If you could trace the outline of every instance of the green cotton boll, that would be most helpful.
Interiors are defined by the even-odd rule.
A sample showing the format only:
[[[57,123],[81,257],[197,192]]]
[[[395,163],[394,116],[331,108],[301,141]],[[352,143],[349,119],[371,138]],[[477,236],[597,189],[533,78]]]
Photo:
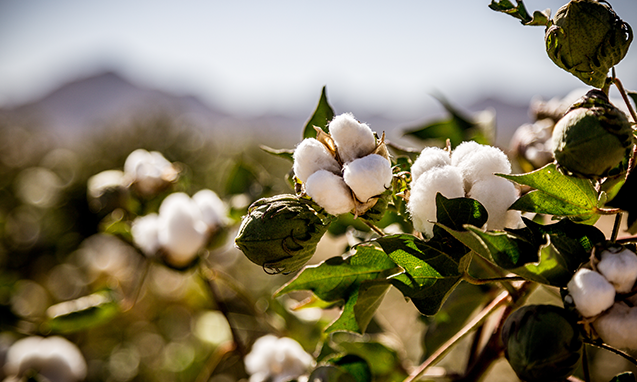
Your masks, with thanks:
[[[586,178],[597,179],[623,172],[622,163],[629,158],[634,142],[633,131],[625,114],[610,103],[606,94],[598,90],[591,90],[585,96],[575,103],[567,113],[556,124],[553,133],[552,139],[554,155],[558,164],[572,174]]]
[[[630,26],[619,18],[608,4],[594,0],[572,0],[558,10],[545,34],[545,44],[548,55],[555,64],[577,77],[588,85],[599,88],[603,87],[609,70],[623,59],[627,52],[633,37],[632,30]]]
[[[547,382],[564,380],[573,373],[581,356],[583,343],[580,337],[575,317],[568,311],[560,307],[552,305],[528,305],[520,308],[511,314],[505,322],[502,332],[502,337],[505,348],[505,356],[520,379],[530,382],[537,381]]]
[[[248,210],[248,214],[243,219],[234,243],[245,255],[252,262],[263,267],[267,273],[291,273],[302,267],[313,255],[320,240],[331,222],[326,214],[320,212],[320,208],[310,200],[299,198],[293,195],[282,194],[274,197],[261,199],[253,203]]]

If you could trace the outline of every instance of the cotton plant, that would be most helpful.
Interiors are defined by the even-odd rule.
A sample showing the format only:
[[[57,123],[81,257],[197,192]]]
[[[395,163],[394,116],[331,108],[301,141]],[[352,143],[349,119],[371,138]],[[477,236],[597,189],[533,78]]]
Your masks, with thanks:
[[[73,343],[61,336],[42,337],[38,336],[29,336],[16,341],[9,347],[4,364],[4,372],[7,377],[5,381],[17,382],[24,381],[28,378],[35,378],[35,380],[44,380],[52,382],[77,382],[85,380],[87,373],[87,364],[79,348]]]
[[[483,145],[473,141],[462,142],[452,151],[435,147],[426,147],[420,154],[411,167],[411,188],[408,206],[415,229],[428,237],[432,236],[437,213],[435,199],[438,192],[448,198],[468,197],[479,201],[488,212],[487,230],[501,230],[505,228],[518,228],[521,223],[519,211],[509,211],[508,209],[519,196],[519,192],[513,183],[506,179],[497,176],[496,174],[511,174],[511,166],[506,154],[494,146]]]
[[[199,252],[218,230],[226,224],[227,207],[214,191],[207,189],[196,192],[192,197],[182,192],[171,193],[162,202],[157,213],[152,213],[138,217],[131,223],[131,232],[133,241],[144,254],[151,258],[158,255],[169,264],[178,268],[182,268],[192,263]]]
[[[252,347],[251,351],[245,356],[244,361],[246,372],[250,375],[249,382],[284,382],[292,380],[303,381],[307,381],[311,369],[315,362],[312,356],[306,352],[300,344],[292,338],[286,337],[279,337],[272,335],[266,335],[256,340]]]

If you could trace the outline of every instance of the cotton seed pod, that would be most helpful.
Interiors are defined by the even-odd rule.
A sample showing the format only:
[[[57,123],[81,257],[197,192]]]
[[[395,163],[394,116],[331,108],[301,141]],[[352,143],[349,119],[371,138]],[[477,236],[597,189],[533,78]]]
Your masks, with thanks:
[[[586,268],[581,268],[567,284],[567,288],[574,302],[576,308],[581,315],[585,317],[592,317],[598,315],[612,306],[614,302],[616,293],[614,287],[601,274]]]
[[[318,208],[311,201],[291,195],[284,194],[269,198],[261,199],[253,203],[248,209],[248,213],[243,219],[235,240],[235,245],[254,263],[261,266],[269,273],[289,273],[298,270],[312,257],[321,238],[329,226],[329,220],[325,215],[318,212]]]
[[[619,167],[629,156],[634,144],[633,132],[629,121],[624,113],[610,103],[606,94],[598,90],[591,90],[577,102],[573,104],[571,108],[555,126],[552,137],[554,155],[558,164],[572,174],[583,177],[594,179],[605,177],[622,171]]]
[[[611,247],[601,252],[601,260],[597,265],[598,270],[615,288],[618,293],[627,293],[631,292],[637,278],[637,255],[629,249],[621,247]]]
[[[609,70],[623,59],[627,52],[633,37],[631,27],[619,18],[608,4],[595,0],[573,0],[559,9],[552,20],[552,25],[545,31],[545,44],[548,55],[555,64],[574,75],[588,85],[599,88],[603,87]]]
[[[502,331],[502,337],[505,348],[505,356],[520,379],[531,382],[536,381],[548,382],[553,381],[562,381],[573,373],[576,368],[581,355],[583,344],[578,331],[575,318],[566,310],[560,307],[552,305],[528,305],[520,308],[511,314],[505,322]]]

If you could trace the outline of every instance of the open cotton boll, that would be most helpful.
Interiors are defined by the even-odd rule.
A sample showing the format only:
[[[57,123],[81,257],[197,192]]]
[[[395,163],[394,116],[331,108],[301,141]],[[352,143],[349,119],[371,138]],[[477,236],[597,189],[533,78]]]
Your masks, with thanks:
[[[487,178],[495,173],[502,173],[507,174],[511,173],[511,166],[506,154],[496,147],[479,144],[473,141],[466,141],[457,146],[453,151],[451,155],[451,163],[460,169],[464,178],[466,191],[468,192],[475,181]]]
[[[391,186],[392,178],[392,171],[390,162],[382,156],[375,154],[371,154],[364,157],[353,160],[344,166],[343,178],[345,182],[354,193],[359,201],[364,202],[368,201],[369,199],[382,193]]]
[[[436,147],[425,147],[411,167],[411,174],[412,182],[414,182],[426,171],[434,167],[440,167],[451,164],[451,159],[449,151]]]
[[[637,255],[629,249],[610,248],[601,252],[601,260],[597,265],[598,270],[615,288],[618,293],[626,293],[631,292],[637,278]]]
[[[161,246],[167,253],[167,259],[172,264],[176,266],[184,266],[190,263],[195,257],[200,248],[204,245],[207,238],[207,226],[203,220],[200,209],[194,201],[184,193],[173,193],[164,199],[160,207],[159,212],[160,219],[158,232],[159,242]]]
[[[169,182],[175,179],[177,172],[170,162],[160,153],[156,151],[149,152],[143,149],[137,149],[130,153],[125,161],[124,170],[126,177],[130,179],[140,193],[148,195],[154,193]]]
[[[326,170],[340,175],[341,168],[338,162],[321,142],[314,138],[307,138],[300,143],[295,150],[293,155],[294,161],[293,170],[298,179],[305,183],[310,175],[319,170]]]
[[[227,206],[219,197],[215,192],[209,189],[203,189],[194,194],[192,198],[199,208],[201,212],[203,220],[211,230],[215,230],[226,224],[227,210]]]
[[[262,382],[266,381],[281,382],[297,379],[308,372],[314,363],[312,356],[306,352],[299,343],[292,339],[287,337],[278,338],[272,335],[267,335],[258,339],[254,344],[251,350],[244,359],[246,371],[250,376],[250,382]]]
[[[355,203],[350,190],[343,178],[328,171],[324,170],[319,170],[310,176],[305,184],[305,191],[314,201],[326,210],[330,215],[338,215],[347,213],[351,211],[355,208]]]
[[[495,176],[492,176],[485,179],[476,181],[472,186],[467,196],[480,202],[485,208],[488,214],[487,229],[494,230],[501,230],[507,227],[507,209],[517,200],[518,193],[515,185],[506,179]]]
[[[428,237],[433,237],[433,223],[429,221],[436,221],[436,196],[439,192],[447,198],[451,198],[464,197],[464,192],[462,175],[456,167],[450,166],[435,167],[422,174],[415,183],[412,182],[410,198],[407,206],[415,229],[423,233]]]
[[[596,319],[593,323],[596,332],[606,344],[610,345],[617,348],[632,349],[637,349],[637,321],[637,307],[631,307],[621,301],[614,304],[610,310]]]
[[[156,254],[160,247],[158,234],[159,228],[159,215],[155,213],[136,218],[132,223],[131,232],[135,245],[148,257],[152,257]]]
[[[340,158],[345,163],[352,161],[357,158],[370,154],[376,147],[376,143],[374,135],[368,125],[358,122],[350,112],[336,116],[329,124],[329,132],[337,147]]]
[[[577,310],[585,317],[590,317],[598,315],[613,305],[616,293],[614,287],[601,274],[586,268],[581,268],[576,273],[568,283],[567,288],[574,301]]]

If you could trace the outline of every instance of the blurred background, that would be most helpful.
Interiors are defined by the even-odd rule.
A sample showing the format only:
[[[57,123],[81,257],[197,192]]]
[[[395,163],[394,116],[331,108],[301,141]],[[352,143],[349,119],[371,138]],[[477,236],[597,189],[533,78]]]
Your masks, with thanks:
[[[391,140],[423,146],[402,136],[406,129],[447,115],[435,96],[443,97],[467,114],[489,109],[496,113],[496,144],[506,149],[516,128],[532,120],[528,107],[533,100],[561,98],[582,85],[578,79],[555,66],[544,52],[543,27],[523,27],[516,19],[488,9],[489,0],[419,1],[190,1],[26,1],[0,0],[0,291],[0,361],[17,338],[32,334],[62,334],[80,347],[88,365],[88,381],[230,381],[247,378],[239,352],[224,348],[235,329],[246,346],[259,336],[269,332],[296,337],[308,351],[314,351],[322,330],[334,317],[334,311],[301,317],[290,311],[287,301],[269,298],[290,276],[269,276],[234,249],[231,240],[206,252],[205,265],[229,276],[210,298],[209,281],[194,272],[183,272],[158,264],[148,262],[119,237],[101,234],[123,219],[116,210],[89,207],[87,179],[103,170],[122,169],[127,155],[137,148],[159,151],[181,170],[179,181],[170,189],[190,194],[205,188],[213,189],[229,206],[234,225],[227,234],[229,239],[250,200],[291,191],[285,179],[291,164],[257,149],[257,143],[277,148],[293,148],[301,139],[303,126],[315,108],[323,86],[336,113],[351,112],[378,132],[386,131]],[[382,334],[402,367],[417,363],[425,353],[422,336],[428,323],[392,289],[370,330]],[[138,302],[120,314],[88,319],[85,327],[51,329],[45,325],[48,306],[105,291]],[[633,48],[616,69],[627,89],[637,89],[637,55]],[[344,236],[326,236],[312,262],[343,253],[349,244]],[[637,27],[637,1],[615,0],[611,5],[623,20]],[[604,378],[626,367],[622,360],[602,353],[597,371]],[[566,0],[526,0],[528,11],[551,8],[554,13]],[[156,210],[165,193],[139,203],[133,215]],[[497,370],[503,380],[514,378],[504,362]],[[537,299],[559,303],[554,294]]]

